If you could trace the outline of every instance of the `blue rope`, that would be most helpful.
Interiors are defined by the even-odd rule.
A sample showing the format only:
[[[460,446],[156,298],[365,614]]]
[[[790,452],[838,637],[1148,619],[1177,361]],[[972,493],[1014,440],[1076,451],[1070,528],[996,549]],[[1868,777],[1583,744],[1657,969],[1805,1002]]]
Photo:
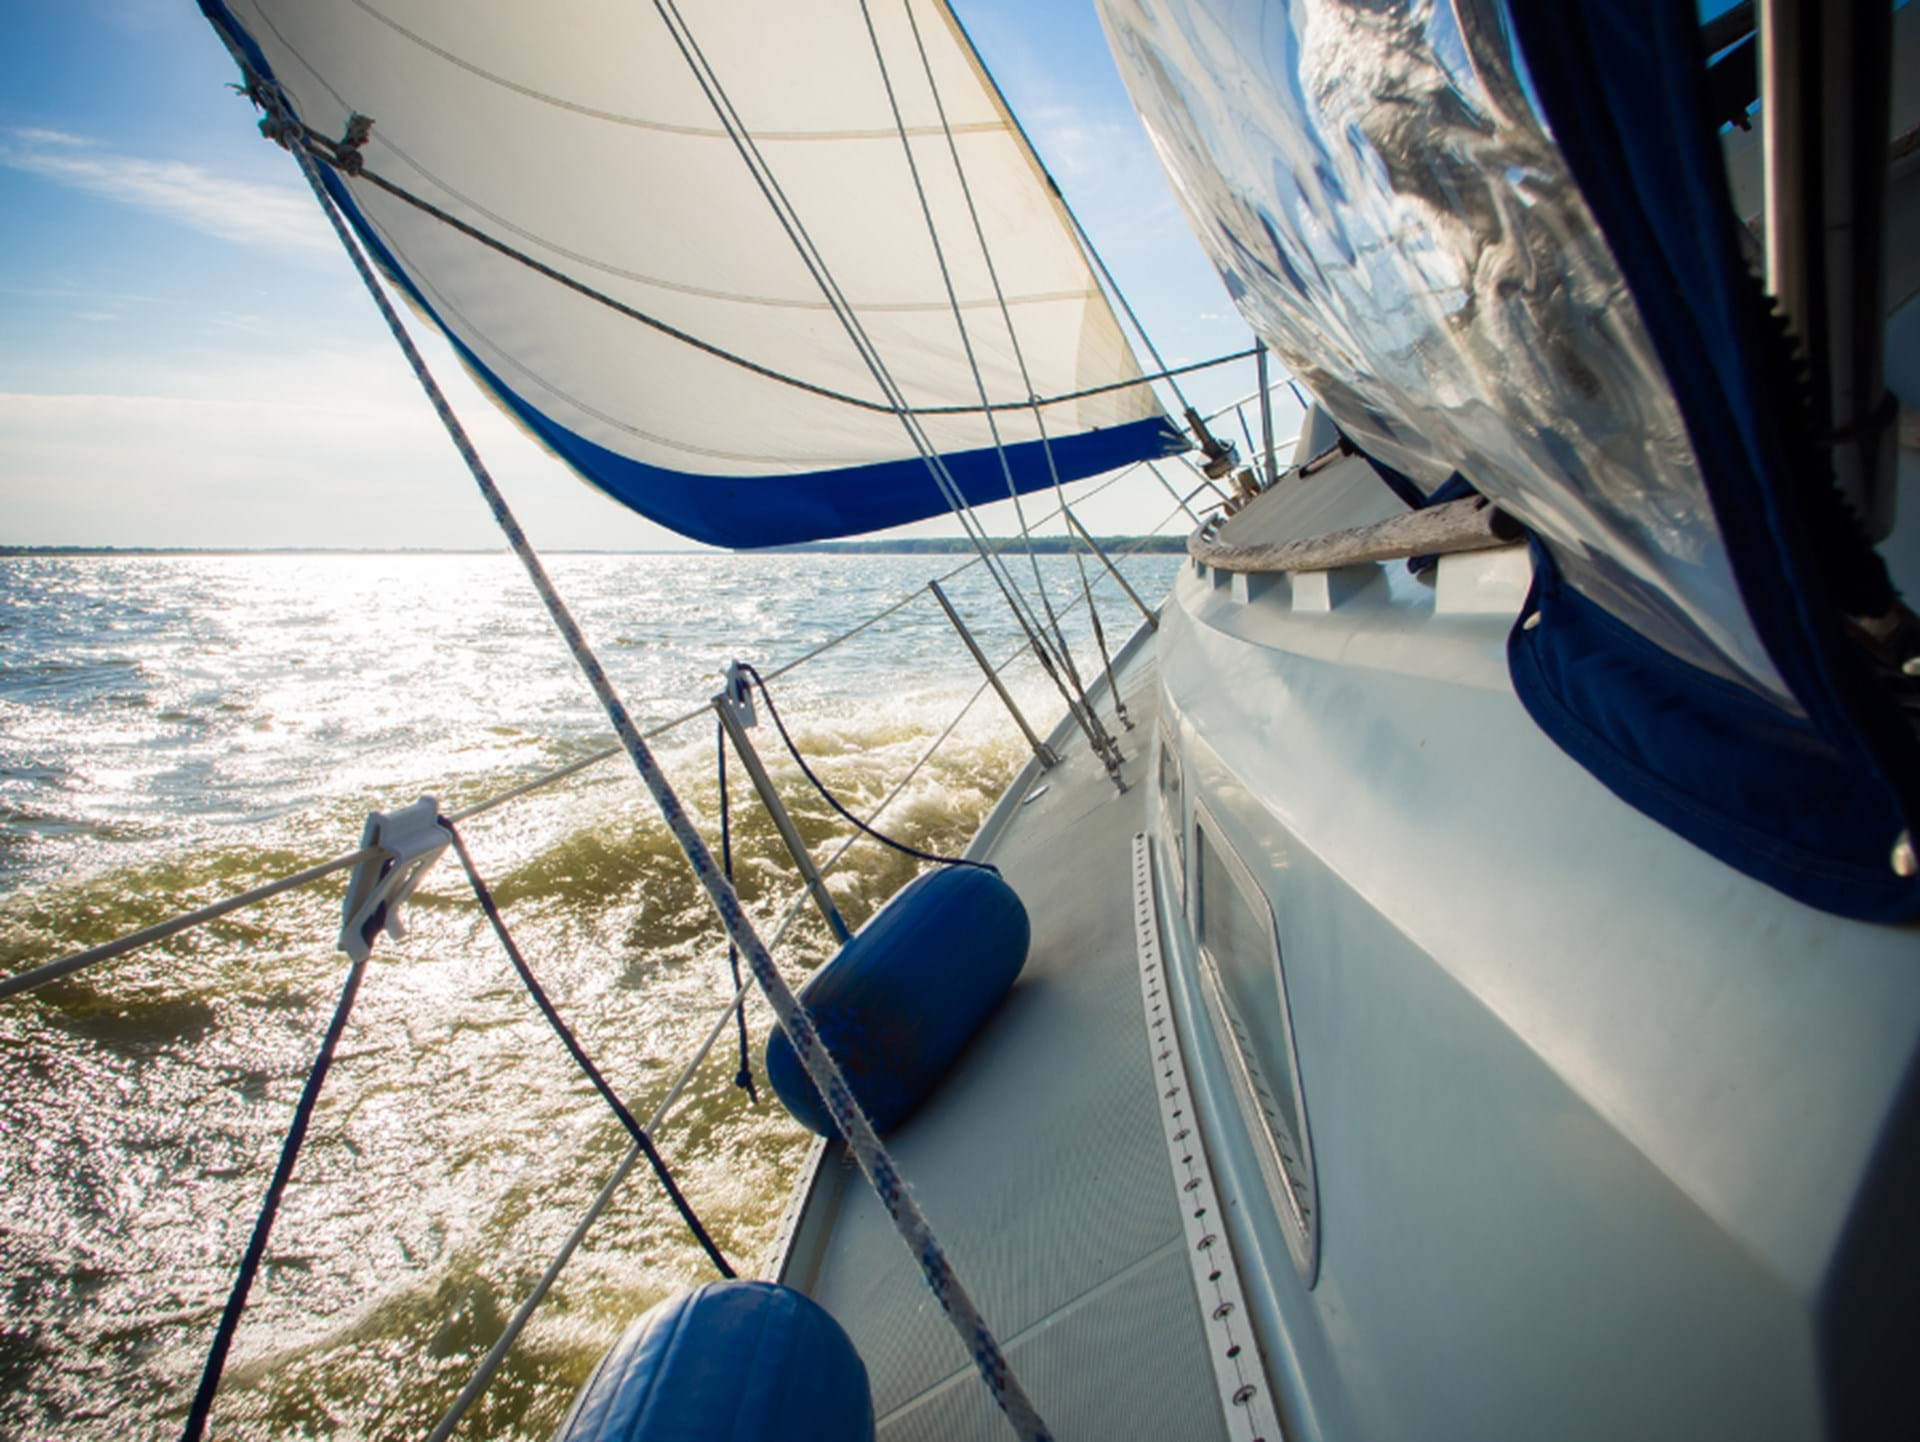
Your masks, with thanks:
[[[728,961],[737,1000],[735,1010],[738,1032],[739,1066],[733,1085],[747,1091],[750,1105],[757,1105],[757,1094],[751,1068],[747,1029],[744,1017],[745,997],[737,947],[729,936]],[[724,873],[730,885],[734,876],[731,846],[729,793],[724,723],[716,721],[716,745],[722,861]]]
[[[751,679],[766,704],[769,715],[790,755],[805,777],[828,804],[842,817],[866,835],[901,853],[939,865],[971,867],[999,875],[998,868],[994,865],[965,858],[940,855],[917,849],[884,834],[860,819],[836,798],[809,766],[784,724],[767,686],[755,668],[740,662],[740,671]]]
[[[261,1264],[285,1188],[291,1178],[317,1102],[363,977],[367,962],[363,960],[352,963],[317,1055],[310,1069],[254,1228],[226,1303],[181,1435],[182,1442],[198,1442],[202,1438],[236,1330]]]
[[[577,1065],[595,1087],[646,1158],[665,1191],[696,1240],[722,1276],[730,1279],[738,1275],[719,1250],[680,1190],[651,1139],[581,1047],[573,1032],[564,1023],[511,937],[498,908],[453,823],[442,817],[439,824],[447,831],[481,907],[528,992]]]

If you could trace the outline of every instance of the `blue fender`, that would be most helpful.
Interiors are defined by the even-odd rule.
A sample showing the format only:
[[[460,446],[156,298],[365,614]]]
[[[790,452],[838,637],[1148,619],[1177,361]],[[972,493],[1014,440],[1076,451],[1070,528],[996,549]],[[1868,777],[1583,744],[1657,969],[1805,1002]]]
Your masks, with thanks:
[[[1014,983],[1024,965],[1030,942],[1030,920],[1016,892],[996,874],[977,867],[950,866],[924,874],[902,889],[798,993],[871,1123],[882,1135],[901,1123],[933,1092]],[[786,1109],[809,1130],[830,1138],[839,1132],[783,1031],[777,1028],[768,1037],[765,1073]]]
[[[644,1314],[597,1365],[555,1436],[554,1442],[785,1442],[873,1442],[875,1426],[867,1371],[846,1333],[828,1312],[798,1291],[764,1282],[724,1281],[678,1293]]]

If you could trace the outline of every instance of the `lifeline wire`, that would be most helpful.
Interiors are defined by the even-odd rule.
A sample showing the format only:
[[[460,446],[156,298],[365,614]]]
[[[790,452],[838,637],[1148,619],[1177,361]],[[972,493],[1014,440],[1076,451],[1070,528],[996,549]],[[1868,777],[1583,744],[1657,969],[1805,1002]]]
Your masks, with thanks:
[[[197,1442],[203,1435],[235,1333],[259,1269],[286,1186],[290,1180],[339,1041],[355,1001],[367,964],[365,957],[351,964],[320,1048],[309,1071],[240,1267],[226,1302],[181,1434],[182,1442]]]
[[[731,1279],[738,1275],[720,1251],[682,1193],[649,1136],[598,1069],[559,1014],[515,943],[494,899],[474,863],[456,826],[442,817],[439,824],[446,831],[465,872],[478,903],[533,1001],[580,1069],[606,1103],[652,1167],[662,1187],[694,1237],[722,1276]]]
[[[0,979],[0,999],[20,994],[76,972],[152,944],[245,907],[313,883],[370,859],[377,851],[371,848],[348,853],[156,924]],[[477,817],[622,754],[624,748],[614,744],[447,814],[456,824]],[[926,595],[924,586],[900,598],[873,615],[764,673],[768,680],[778,679],[860,634]],[[711,705],[702,705],[650,727],[643,735],[650,741],[711,713]],[[1119,482],[1147,463],[1135,461],[1090,489],[1081,498],[1082,503]],[[982,562],[977,554],[935,579],[947,582]],[[1139,550],[1139,543],[1120,553],[1123,559]],[[1057,506],[1041,523],[1063,514]]]
[[[638,1147],[630,1147],[530,1292],[524,1298],[426,1441],[445,1442],[491,1379],[581,1243],[641,1156]],[[718,1039],[728,1019],[744,1001],[748,983],[736,988],[729,1001],[716,1012],[708,1031],[644,1125],[649,1132],[659,1129]],[[944,743],[987,688],[983,683],[926,751],[913,763],[868,819],[878,819]],[[794,895],[768,943],[777,947],[802,909],[809,892],[803,887]],[[860,837],[856,832],[820,868],[822,876],[830,874]]]
[[[786,982],[614,689],[459,420],[379,283],[301,136],[286,98],[257,76],[254,84],[360,277],[467,466],[507,540],[604,709],[661,814],[765,995],[842,1135],[924,1275],[999,1407],[1025,1442],[1051,1438],[993,1336],[830,1053],[823,1047],[812,1019]]]

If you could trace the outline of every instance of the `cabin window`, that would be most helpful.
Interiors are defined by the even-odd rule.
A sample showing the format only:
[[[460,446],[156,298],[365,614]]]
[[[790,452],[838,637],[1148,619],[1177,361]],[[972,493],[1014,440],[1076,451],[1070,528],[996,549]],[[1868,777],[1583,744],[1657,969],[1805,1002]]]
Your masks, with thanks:
[[[1185,909],[1187,885],[1187,857],[1182,772],[1177,746],[1170,731],[1163,726],[1159,733],[1158,781],[1162,832],[1170,861],[1170,866],[1181,907]]]
[[[1207,997],[1226,1053],[1238,1104],[1261,1157],[1261,1166],[1284,1223],[1301,1273],[1311,1283],[1317,1256],[1317,1200],[1278,934],[1271,905],[1246,868],[1222,841],[1209,820],[1195,819],[1194,907]]]

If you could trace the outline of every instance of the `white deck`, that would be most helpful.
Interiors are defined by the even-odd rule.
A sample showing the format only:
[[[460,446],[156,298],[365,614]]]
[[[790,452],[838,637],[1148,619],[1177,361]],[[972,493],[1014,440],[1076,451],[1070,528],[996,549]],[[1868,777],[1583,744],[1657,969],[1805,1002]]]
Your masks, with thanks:
[[[1017,986],[937,1095],[888,1140],[897,1161],[1043,1417],[1059,1438],[1213,1439],[1227,1436],[1195,1291],[1148,1049],[1134,939],[1131,839],[1144,825],[1154,719],[1153,652],[1136,643],[1119,675],[1135,727],[1121,734],[1128,794],[1119,795],[1077,732],[1053,738],[1063,763],[1044,775],[1045,794],[990,818],[977,853],[995,862],[1026,903],[1034,927],[1029,960]],[[846,1327],[869,1368],[880,1435],[889,1439],[1001,1439],[1011,1435],[893,1228],[839,1144],[828,1147],[798,1220],[782,1278],[824,1304]]]

